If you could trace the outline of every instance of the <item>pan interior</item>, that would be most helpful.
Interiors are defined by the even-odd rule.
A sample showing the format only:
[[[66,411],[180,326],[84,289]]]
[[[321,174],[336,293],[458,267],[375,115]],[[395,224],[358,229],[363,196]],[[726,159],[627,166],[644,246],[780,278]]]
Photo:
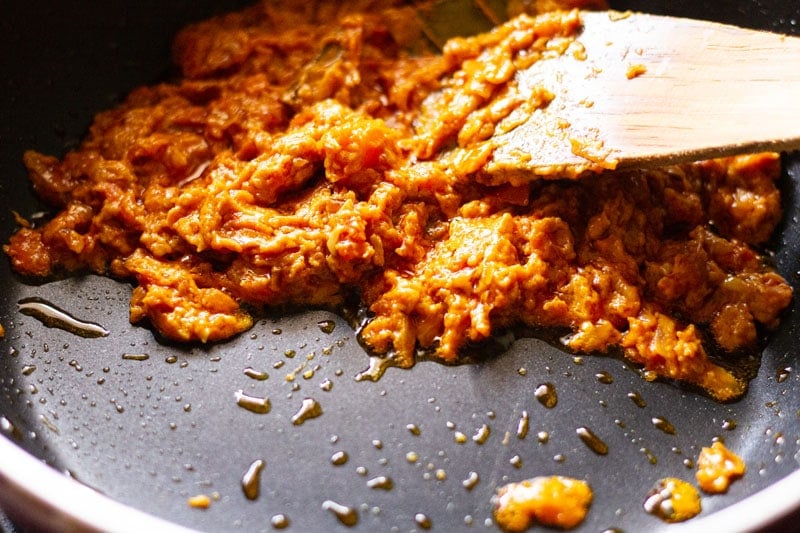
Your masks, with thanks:
[[[800,389],[795,346],[800,330],[796,300],[766,350],[747,397],[734,404],[721,404],[668,383],[645,383],[634,369],[619,360],[600,357],[574,357],[533,338],[515,342],[507,352],[474,365],[446,366],[425,361],[410,371],[391,369],[377,382],[354,380],[369,363],[348,325],[337,316],[319,311],[278,315],[261,320],[248,334],[212,346],[179,346],[158,342],[149,330],[130,326],[128,318],[129,285],[92,275],[34,285],[11,274],[6,260],[0,262],[0,320],[7,332],[0,345],[0,429],[20,447],[112,499],[183,525],[202,530],[264,530],[274,516],[285,515],[294,531],[319,531],[343,527],[323,503],[329,499],[356,511],[360,529],[423,528],[449,530],[482,528],[491,521],[491,496],[500,484],[539,475],[558,474],[588,479],[596,496],[583,529],[655,530],[667,526],[642,511],[642,500],[655,481],[668,475],[691,480],[698,451],[718,437],[745,458],[749,472],[724,495],[703,498],[703,517],[734,504],[796,471],[800,457]],[[40,8],[17,1],[1,23],[0,49],[16,51],[2,56],[5,94],[0,100],[0,223],[4,243],[14,229],[13,209],[28,216],[43,209],[31,193],[20,159],[25,148],[60,155],[79,142],[93,114],[114,104],[131,88],[169,76],[168,53],[170,38],[181,25],[220,9],[212,2],[120,2],[87,11],[83,2],[72,0]],[[671,2],[661,13],[685,15],[797,34],[800,9],[789,2],[732,2],[722,11],[718,2]],[[782,184],[786,216],[776,238],[775,264],[797,290],[800,252],[799,200],[800,158],[787,156]],[[111,331],[107,337],[86,338],[43,326],[37,319],[19,312],[17,301],[36,296],[82,319],[97,323]],[[264,461],[256,500],[243,494],[242,477],[256,460]],[[588,428],[610,446],[605,457],[591,452],[575,434],[578,427]],[[259,415],[236,404],[241,395],[270,399],[270,412]],[[534,390],[548,383],[558,392],[558,405],[548,409],[535,399]],[[310,398],[319,405],[323,415],[305,420],[296,417]],[[212,498],[208,510],[191,509],[186,500],[201,493]],[[620,2],[613,7],[654,11],[647,2]],[[672,435],[653,420],[666,420],[676,429]]]

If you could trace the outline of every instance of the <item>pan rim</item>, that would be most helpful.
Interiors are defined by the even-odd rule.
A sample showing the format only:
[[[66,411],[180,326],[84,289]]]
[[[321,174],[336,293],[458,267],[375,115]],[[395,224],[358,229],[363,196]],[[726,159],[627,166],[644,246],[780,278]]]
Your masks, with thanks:
[[[0,507],[9,514],[12,521],[51,531],[115,531],[120,533],[148,531],[160,531],[166,533],[190,533],[196,530],[187,528],[119,502],[58,471],[26,451],[4,436],[0,436]]]

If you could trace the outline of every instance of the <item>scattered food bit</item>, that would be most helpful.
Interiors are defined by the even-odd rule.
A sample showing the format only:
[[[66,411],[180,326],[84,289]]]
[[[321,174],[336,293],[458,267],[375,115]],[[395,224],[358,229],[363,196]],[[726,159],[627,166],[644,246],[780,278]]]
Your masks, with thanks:
[[[647,72],[647,67],[643,64],[632,64],[627,68],[626,75],[627,79],[632,79],[642,75]]]
[[[701,512],[701,502],[699,493],[695,487],[688,482],[675,478],[665,478],[658,481],[648,494],[643,505],[645,511],[668,523],[681,522],[692,518]]]
[[[211,498],[204,494],[200,494],[195,496],[188,498],[187,502],[190,507],[198,509],[208,509],[211,504]]]
[[[743,476],[746,468],[744,461],[737,455],[731,451],[721,442],[717,441],[713,443],[711,447],[703,447],[698,458],[696,477],[699,486],[704,492],[714,494],[727,492],[729,486],[732,481]]]
[[[584,520],[593,497],[592,490],[586,481],[559,476],[542,476],[505,485],[499,489],[494,499],[494,518],[499,527],[507,531],[523,531],[535,523],[545,526],[569,529],[578,525]]]
[[[16,211],[12,210],[12,214],[14,218],[16,224],[22,228],[31,228],[32,224],[24,217]]]

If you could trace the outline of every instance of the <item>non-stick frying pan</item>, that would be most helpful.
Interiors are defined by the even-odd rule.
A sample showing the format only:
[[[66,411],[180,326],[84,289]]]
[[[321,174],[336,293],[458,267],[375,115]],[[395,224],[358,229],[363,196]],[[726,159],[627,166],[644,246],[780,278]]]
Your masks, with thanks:
[[[377,382],[354,380],[369,362],[344,320],[321,310],[264,317],[251,331],[228,342],[206,346],[180,346],[158,342],[150,330],[128,324],[129,285],[92,275],[35,284],[14,275],[5,259],[0,260],[0,321],[7,333],[0,346],[0,502],[10,517],[4,528],[151,530],[184,527],[212,531],[262,531],[286,525],[293,531],[370,530],[491,530],[491,496],[500,484],[539,475],[560,474],[589,480],[596,496],[582,531],[674,529],[642,511],[643,498],[657,480],[670,475],[693,481],[692,465],[700,449],[719,437],[746,459],[748,471],[725,495],[703,497],[703,514],[687,523],[689,528],[731,530],[793,524],[800,501],[800,376],[797,357],[800,321],[797,299],[769,343],[746,398],[725,405],[666,382],[647,383],[626,363],[609,357],[574,357],[541,340],[518,340],[506,351],[499,346],[478,364],[451,367],[425,361],[410,371],[391,369]],[[131,88],[170,77],[169,44],[173,33],[186,22],[245,3],[188,0],[158,1],[57,2],[5,0],[0,6],[0,239],[5,242],[15,229],[12,209],[29,218],[45,208],[33,197],[20,159],[25,148],[58,155],[75,146],[96,112],[113,105]],[[800,5],[791,0],[694,1],[616,2],[615,7],[696,17],[790,33],[800,33]],[[781,180],[786,216],[774,241],[776,266],[800,290],[800,195],[800,158],[796,155],[784,157],[786,171]],[[20,311],[18,301],[35,296],[83,320],[97,323],[111,331],[106,338],[86,338],[46,325]],[[236,393],[271,398],[271,411],[260,415],[236,405]],[[578,427],[588,427],[610,446],[606,456],[594,454],[575,434]],[[241,484],[246,472],[258,459],[264,462],[254,499],[247,498]],[[308,397],[319,403],[323,415],[296,424],[291,421]],[[557,406],[548,409],[535,399],[534,389],[549,382],[558,393]],[[352,509],[358,524],[345,526],[331,509],[323,508],[326,500]],[[186,501],[197,494],[210,497],[209,509],[191,508]],[[672,435],[653,420],[666,419],[676,429]],[[519,422],[527,415],[528,431],[523,436]]]

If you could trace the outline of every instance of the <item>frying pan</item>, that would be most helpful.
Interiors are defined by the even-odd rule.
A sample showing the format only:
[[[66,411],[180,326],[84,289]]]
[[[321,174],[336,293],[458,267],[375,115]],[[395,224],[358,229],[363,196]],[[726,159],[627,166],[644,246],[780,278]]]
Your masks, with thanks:
[[[675,529],[641,510],[645,495],[657,480],[670,475],[693,481],[691,461],[717,437],[745,458],[748,471],[725,495],[704,496],[702,515],[686,523],[686,529],[747,530],[796,524],[800,502],[800,382],[796,349],[800,326],[797,298],[769,342],[747,396],[735,403],[722,404],[668,382],[646,383],[631,366],[615,358],[588,356],[577,359],[542,340],[524,339],[490,351],[479,363],[453,367],[425,361],[410,371],[391,369],[377,382],[353,379],[369,362],[345,320],[322,310],[266,316],[249,332],[227,342],[204,346],[180,346],[157,341],[150,330],[128,324],[129,285],[90,274],[42,283],[18,278],[0,259],[0,322],[7,330],[0,351],[0,502],[11,519],[0,522],[6,530],[44,529],[261,531],[287,525],[292,531],[373,530],[492,530],[490,497],[501,484],[539,475],[560,474],[589,480],[596,493],[588,518],[578,531]],[[25,148],[61,156],[84,136],[93,114],[118,102],[131,88],[170,77],[169,44],[174,32],[188,22],[245,3],[204,0],[60,2],[6,0],[0,18],[0,237],[5,243],[15,228],[12,209],[28,217],[47,208],[34,198],[20,159]],[[615,2],[614,7],[708,19],[789,33],[800,33],[800,4],[790,0],[672,1]],[[781,179],[786,217],[773,242],[775,265],[797,290],[800,249],[800,157],[784,156],[785,172]],[[19,300],[40,298],[83,320],[99,323],[111,333],[104,338],[83,338],[19,312]],[[236,392],[271,399],[271,411],[260,415],[237,406]],[[588,427],[609,445],[608,455],[596,455],[575,435],[578,427]],[[255,499],[246,498],[241,484],[245,473],[258,459],[264,462]],[[550,382],[558,393],[557,406],[547,409],[533,397],[536,387]],[[296,424],[292,420],[307,397],[319,403],[323,415]],[[347,527],[324,505],[327,500],[352,509],[358,523]],[[186,499],[202,494],[210,497],[209,509],[190,508]],[[667,419],[676,430],[665,434],[652,421]],[[527,414],[527,436],[519,427]]]

